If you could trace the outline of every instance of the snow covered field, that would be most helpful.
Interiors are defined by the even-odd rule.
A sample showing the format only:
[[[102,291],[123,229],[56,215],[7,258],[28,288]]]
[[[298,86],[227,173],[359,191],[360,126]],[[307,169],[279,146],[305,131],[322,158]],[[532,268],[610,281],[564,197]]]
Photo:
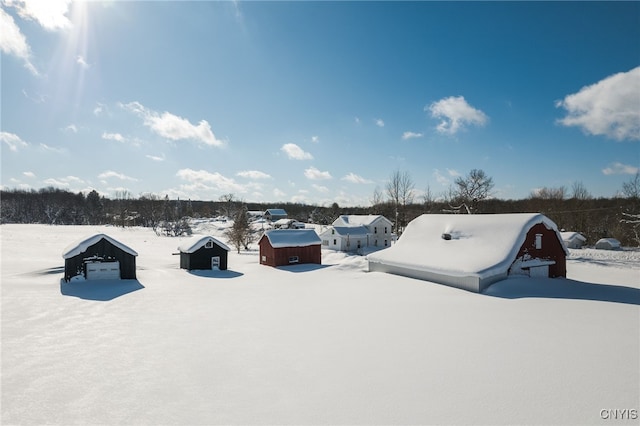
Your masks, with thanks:
[[[179,257],[172,254],[183,239],[156,236],[150,229],[85,226],[1,225],[2,424],[190,424],[639,424],[627,410],[640,410],[640,251],[572,250],[566,280],[515,278],[492,285],[485,295],[382,273],[368,273],[365,258],[324,251],[322,265],[273,268],[259,265],[257,252],[229,253],[229,271],[192,273],[179,269]],[[137,251],[138,281],[61,283],[64,262],[60,255],[70,242],[97,232],[106,233]],[[202,222],[198,231],[221,236],[218,224]],[[612,420],[614,413],[625,420]]]

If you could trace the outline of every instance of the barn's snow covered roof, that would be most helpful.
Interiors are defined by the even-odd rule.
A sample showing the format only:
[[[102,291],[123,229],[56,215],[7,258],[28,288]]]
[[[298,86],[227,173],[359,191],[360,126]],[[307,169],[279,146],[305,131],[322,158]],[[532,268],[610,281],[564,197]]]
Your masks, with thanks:
[[[332,224],[337,227],[340,226],[344,227],[353,226],[368,226],[372,224],[377,220],[382,218],[386,220],[390,223],[392,222],[387,219],[381,215],[340,215]]]
[[[84,252],[91,246],[97,243],[102,239],[104,239],[125,252],[134,256],[139,254],[134,250],[122,243],[105,234],[100,233],[89,237],[78,240],[65,248],[62,256],[64,259],[68,259]]]
[[[226,250],[226,251],[230,251],[230,248],[228,246],[217,239],[211,236],[196,235],[184,241],[178,248],[179,251],[183,253],[193,253],[206,245],[210,241]]]
[[[391,247],[368,255],[369,262],[386,264],[455,276],[476,276],[483,278],[507,271],[515,259],[529,229],[536,224],[541,223],[548,229],[554,230],[561,244],[562,240],[554,222],[542,214],[528,214],[450,215],[437,215],[425,214],[411,221],[397,243]],[[448,234],[451,239],[447,240],[443,238],[443,234]]]
[[[563,232],[560,232],[561,238],[562,236],[563,241],[570,241],[574,239],[577,239],[581,241],[586,242],[586,237],[585,237],[581,234],[578,232],[567,231]]]
[[[283,209],[278,209],[272,208],[274,209],[268,209],[264,212],[267,213],[268,213],[273,216],[273,215],[280,216],[286,216],[287,214],[285,210]]]
[[[314,245],[320,245],[321,241],[317,233],[312,229],[272,229],[265,232],[262,238],[268,238],[270,245],[275,248],[290,247],[304,247]]]

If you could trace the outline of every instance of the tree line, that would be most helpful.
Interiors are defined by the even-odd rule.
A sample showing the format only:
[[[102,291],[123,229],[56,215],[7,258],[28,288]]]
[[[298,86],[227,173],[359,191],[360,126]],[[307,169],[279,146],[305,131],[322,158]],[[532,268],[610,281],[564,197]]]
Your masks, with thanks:
[[[118,192],[110,199],[94,191],[84,194],[51,187],[34,190],[0,190],[0,223],[37,223],[59,225],[90,225],[141,226],[153,228],[158,234],[179,235],[190,232],[188,219],[222,216],[236,219],[238,213],[250,210],[263,211],[269,208],[284,208],[291,218],[304,222],[329,225],[341,214],[382,214],[394,223],[395,230],[399,235],[409,221],[424,213],[476,214],[540,212],[551,218],[561,229],[580,232],[587,237],[588,244],[594,244],[599,238],[610,237],[618,239],[624,246],[640,246],[640,178],[638,174],[623,185],[620,196],[609,198],[593,198],[581,182],[576,182],[571,187],[543,188],[534,191],[525,199],[505,200],[492,197],[493,179],[482,170],[474,169],[465,176],[459,176],[445,193],[436,196],[428,189],[418,198],[414,182],[409,173],[398,170],[392,173],[384,190],[375,188],[369,207],[341,207],[335,202],[330,206],[319,206],[300,203],[248,203],[232,194],[226,194],[213,201],[171,199],[153,194],[142,194],[136,197],[126,191]]]

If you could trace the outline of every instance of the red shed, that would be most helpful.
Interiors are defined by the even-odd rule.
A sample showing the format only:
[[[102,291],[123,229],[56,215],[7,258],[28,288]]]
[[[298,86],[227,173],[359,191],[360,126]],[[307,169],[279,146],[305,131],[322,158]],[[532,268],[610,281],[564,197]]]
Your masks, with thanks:
[[[264,265],[273,266],[282,266],[301,263],[321,264],[321,241],[316,232],[312,229],[275,229],[266,231],[261,238],[259,242],[260,254],[260,263]]]

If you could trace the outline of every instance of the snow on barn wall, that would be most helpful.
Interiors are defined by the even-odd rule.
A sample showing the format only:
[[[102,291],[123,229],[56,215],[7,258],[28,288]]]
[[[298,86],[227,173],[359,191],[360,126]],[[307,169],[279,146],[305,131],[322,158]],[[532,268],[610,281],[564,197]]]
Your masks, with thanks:
[[[116,264],[119,271],[118,278],[123,279],[136,279],[136,260],[137,252],[118,241],[104,234],[97,234],[90,237],[82,239],[70,245],[64,250],[63,255],[65,262],[64,280],[67,281],[76,276],[81,275],[87,278],[92,278],[87,276],[87,271],[96,269],[102,266],[111,270]]]
[[[493,215],[423,215],[410,222],[402,236],[394,246],[368,256],[369,270],[392,273],[448,285],[476,292],[480,292],[494,282],[504,279],[510,274],[524,274],[537,276],[542,273],[551,277],[566,276],[566,249],[554,222],[542,214],[499,214]]]
[[[306,263],[321,264],[321,240],[313,229],[276,229],[266,231],[259,241],[260,259],[260,264],[271,266],[283,266],[300,263]]]
[[[190,270],[210,270],[216,267],[221,270],[227,270],[228,264],[228,257],[229,247],[212,236],[195,236],[182,243],[178,248],[180,255],[180,268]]]

